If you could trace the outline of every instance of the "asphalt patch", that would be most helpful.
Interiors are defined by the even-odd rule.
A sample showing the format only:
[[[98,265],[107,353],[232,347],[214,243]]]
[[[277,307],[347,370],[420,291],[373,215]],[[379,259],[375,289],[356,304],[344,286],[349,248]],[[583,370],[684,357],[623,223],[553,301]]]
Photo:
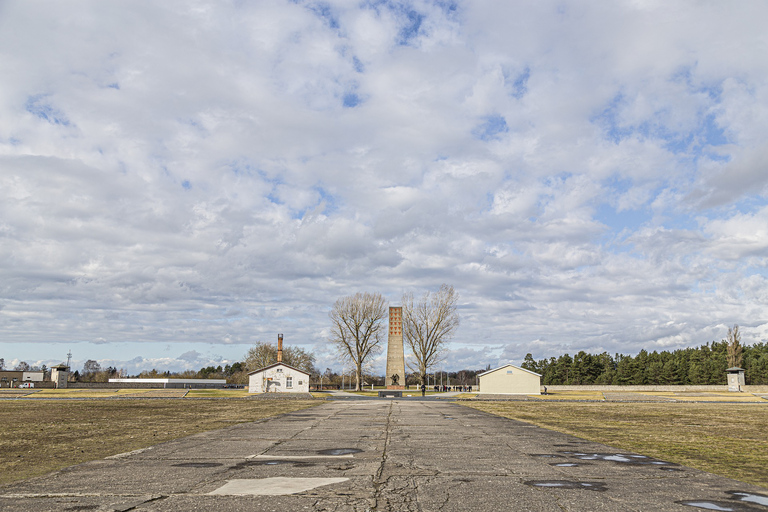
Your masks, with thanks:
[[[230,469],[237,470],[245,469],[249,467],[260,466],[265,466],[288,465],[292,467],[309,467],[317,465],[315,463],[297,460],[290,460],[273,459],[269,460],[249,460],[237,463]]]
[[[189,462],[187,463],[172,464],[172,467],[191,468],[206,468],[219,467],[224,465],[222,463],[210,462]]]
[[[534,487],[543,488],[575,489],[591,490],[592,491],[602,492],[606,491],[606,484],[602,482],[585,482],[565,480],[533,480],[524,482],[524,484]]]
[[[335,456],[353,454],[362,452],[362,449],[350,448],[338,448],[334,449],[319,450],[317,453],[321,455],[326,455]]]

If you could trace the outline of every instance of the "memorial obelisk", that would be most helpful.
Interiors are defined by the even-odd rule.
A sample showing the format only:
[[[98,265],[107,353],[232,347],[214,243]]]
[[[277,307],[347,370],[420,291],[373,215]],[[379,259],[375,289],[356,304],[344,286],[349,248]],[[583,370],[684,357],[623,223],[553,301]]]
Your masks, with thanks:
[[[405,369],[402,318],[402,307],[389,307],[389,327],[387,349],[387,357],[385,381],[387,389],[404,389],[405,383]]]

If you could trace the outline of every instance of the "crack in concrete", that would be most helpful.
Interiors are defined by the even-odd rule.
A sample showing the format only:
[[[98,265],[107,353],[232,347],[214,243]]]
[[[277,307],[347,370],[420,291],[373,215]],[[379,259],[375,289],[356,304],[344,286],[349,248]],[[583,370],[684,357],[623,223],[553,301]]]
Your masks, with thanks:
[[[372,482],[374,487],[373,500],[373,505],[370,511],[379,511],[379,501],[380,503],[382,489],[389,479],[382,482],[381,480],[387,460],[387,451],[391,440],[392,418],[393,410],[395,402],[390,402],[386,420],[384,444],[380,463]]]

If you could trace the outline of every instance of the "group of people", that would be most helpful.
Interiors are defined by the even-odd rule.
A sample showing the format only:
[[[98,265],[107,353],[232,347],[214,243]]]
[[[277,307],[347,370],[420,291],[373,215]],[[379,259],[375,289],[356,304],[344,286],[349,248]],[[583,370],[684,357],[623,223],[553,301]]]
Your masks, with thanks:
[[[452,392],[450,391],[459,392],[472,392],[472,385],[459,385],[455,386],[441,385],[434,385],[434,392]]]
[[[457,385],[453,386],[443,385],[436,385],[432,388],[434,392],[472,392],[472,385]],[[425,395],[426,387],[423,383],[420,387],[423,396]]]

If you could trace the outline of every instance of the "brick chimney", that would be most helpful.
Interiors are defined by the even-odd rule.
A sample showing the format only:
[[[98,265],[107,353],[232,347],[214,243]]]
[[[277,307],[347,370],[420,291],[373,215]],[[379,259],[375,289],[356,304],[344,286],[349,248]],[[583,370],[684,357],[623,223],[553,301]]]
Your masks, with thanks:
[[[283,334],[278,334],[278,340],[277,357],[277,361],[278,363],[282,362],[282,350],[283,338]]]

